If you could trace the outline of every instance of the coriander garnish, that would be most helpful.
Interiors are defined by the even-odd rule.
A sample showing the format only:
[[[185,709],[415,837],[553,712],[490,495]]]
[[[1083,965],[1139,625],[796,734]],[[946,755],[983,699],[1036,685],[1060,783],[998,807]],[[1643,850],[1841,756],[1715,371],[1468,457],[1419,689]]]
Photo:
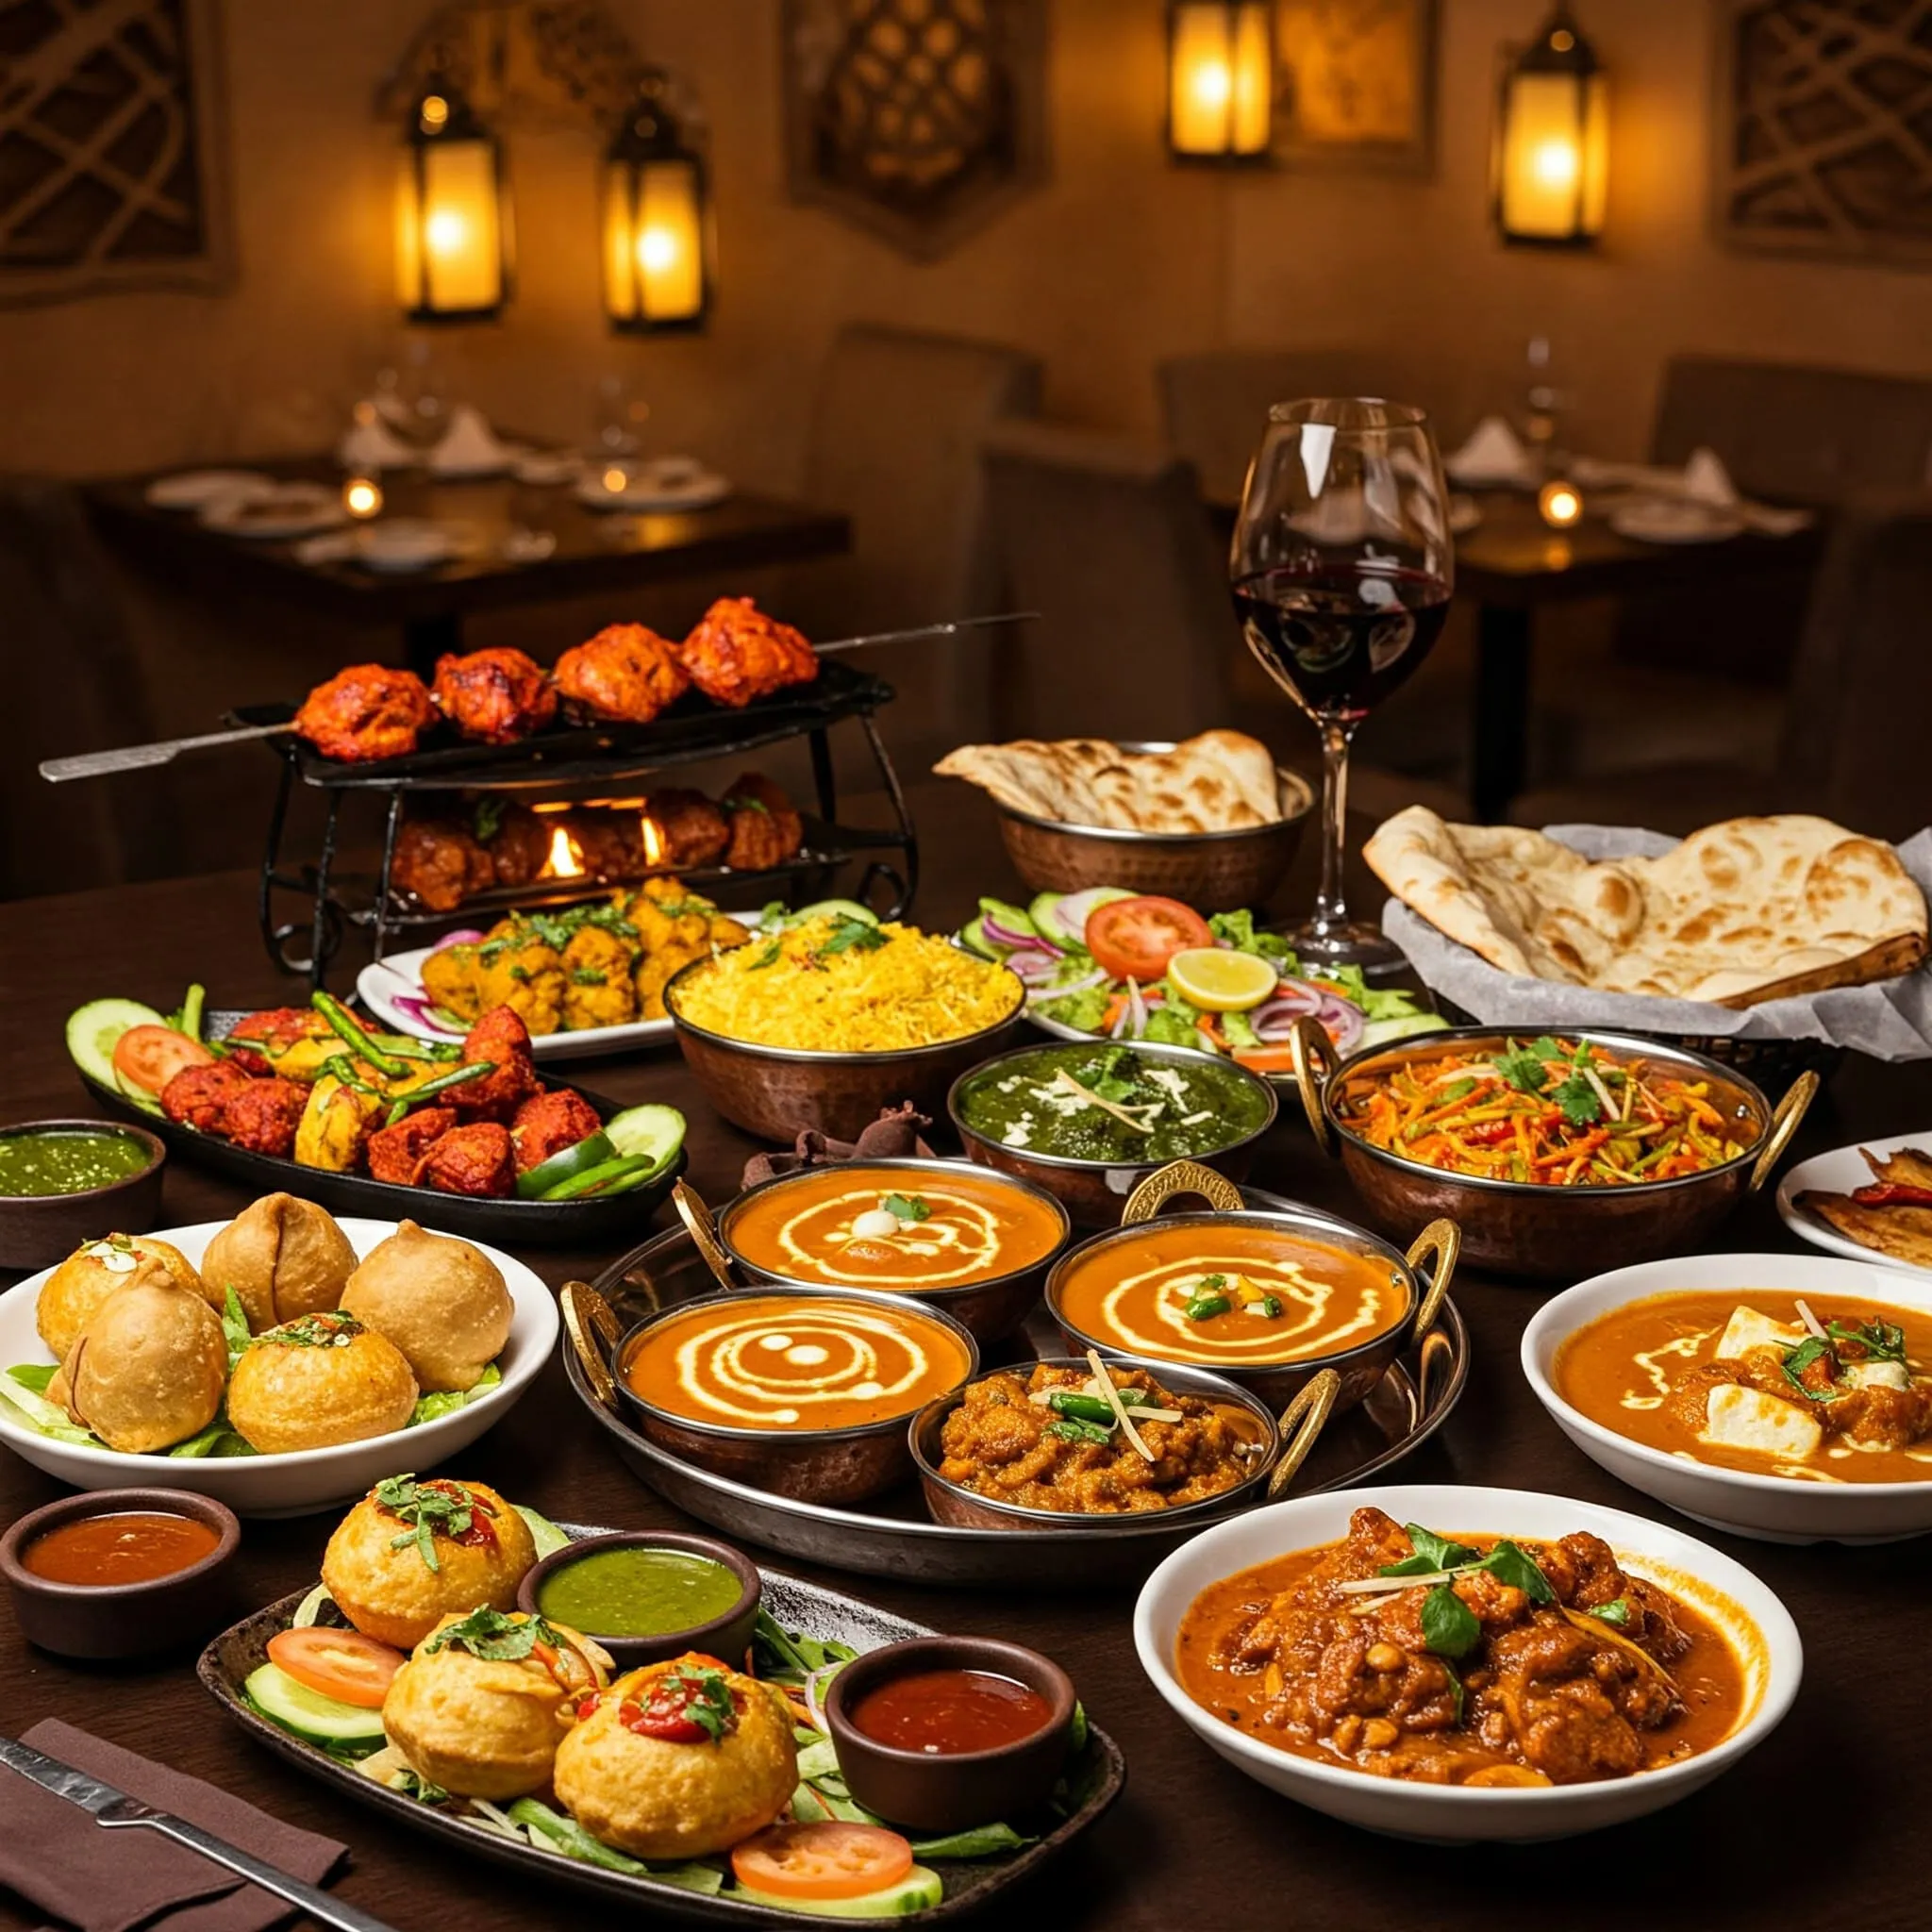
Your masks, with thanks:
[[[565,1641],[540,1614],[521,1618],[485,1606],[473,1610],[467,1617],[432,1634],[423,1647],[431,1655],[454,1644],[485,1660],[518,1661],[528,1657],[540,1641],[560,1651]]]
[[[494,1507],[457,1482],[445,1480],[419,1484],[411,1474],[383,1480],[373,1494],[377,1506],[411,1526],[390,1542],[393,1550],[414,1544],[428,1570],[440,1574],[440,1562],[433,1541],[439,1533],[454,1541],[470,1533],[477,1511],[488,1517],[495,1514]]]

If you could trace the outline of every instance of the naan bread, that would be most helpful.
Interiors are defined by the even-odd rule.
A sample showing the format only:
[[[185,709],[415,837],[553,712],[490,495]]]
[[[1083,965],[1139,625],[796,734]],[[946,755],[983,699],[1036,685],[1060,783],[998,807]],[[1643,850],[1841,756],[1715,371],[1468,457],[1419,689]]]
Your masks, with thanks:
[[[1657,858],[1628,858],[1593,863],[1541,833],[1521,828],[1450,824],[1424,807],[1411,807],[1381,825],[1363,855],[1391,891],[1443,932],[1506,972],[1613,991],[1692,999],[1742,1008],[1773,998],[1886,979],[1914,969],[1927,957],[1927,914],[1924,896],[1890,846],[1807,814],[1735,819],[1698,831]]]
[[[979,786],[1008,808],[1065,824],[1099,828],[1182,834],[1238,830],[1275,823],[1285,815],[1275,766],[1267,746],[1242,733],[1211,729],[1161,753],[1132,753],[1108,741],[1080,739],[958,747],[933,768],[938,774],[958,776]]]

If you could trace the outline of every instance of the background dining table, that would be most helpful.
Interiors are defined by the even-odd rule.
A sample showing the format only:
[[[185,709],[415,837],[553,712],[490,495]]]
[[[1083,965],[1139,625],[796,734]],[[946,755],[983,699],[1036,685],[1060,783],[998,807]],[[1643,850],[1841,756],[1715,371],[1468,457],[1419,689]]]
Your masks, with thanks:
[[[382,477],[384,515],[428,519],[466,527],[470,547],[447,563],[407,572],[374,573],[352,560],[306,561],[298,541],[233,535],[201,523],[193,512],[158,508],[146,499],[151,475],[90,483],[84,492],[90,512],[108,542],[140,563],[180,581],[218,591],[247,590],[365,629],[401,632],[405,662],[427,677],[441,654],[461,650],[463,619],[469,611],[641,589],[669,581],[824,558],[850,550],[851,525],[843,514],[754,491],[736,491],[712,506],[684,510],[594,510],[579,503],[569,485],[529,485],[509,476],[439,479],[420,471],[400,471]],[[238,465],[280,480],[340,486],[344,473],[331,458],[318,458]],[[504,555],[504,541],[519,529],[555,540],[547,555],[518,562]]]
[[[1091,1714],[1124,1749],[1129,1781],[1111,1813],[997,1911],[1068,1932],[1273,1927],[1335,1932],[1399,1923],[1486,1932],[1515,1923],[1588,1932],[1657,1924],[1756,1931],[1771,1922],[1829,1932],[1877,1932],[1926,1924],[1924,1880],[1916,1857],[1932,1765],[1922,1647],[1928,1572],[1925,1544],[1785,1547],[1680,1524],[1756,1571],[1790,1608],[1807,1647],[1804,1684],[1785,1724],[1753,1756],[1677,1807],[1600,1836],[1543,1845],[1437,1849],[1374,1837],[1272,1795],[1203,1749],[1156,1695],[1134,1658],[1131,1591],[1096,1591],[1071,1573],[1058,1593],[958,1593],[811,1571],[802,1573],[941,1629],[1012,1638],[1051,1653],[1070,1670]],[[197,1775],[352,1847],[339,1893],[404,1931],[458,1925],[466,1932],[583,1924],[586,1900],[465,1857],[307,1779],[222,1718],[196,1683],[192,1654],[113,1669],[73,1664],[30,1648],[0,1607],[0,1727],[12,1734],[55,1716]],[[252,876],[241,873],[0,906],[0,1057],[11,1121],[88,1110],[60,1038],[65,1013],[82,998],[113,992],[172,1007],[192,978],[207,981],[213,1005],[278,1004],[292,991],[263,958],[253,928]],[[1560,1435],[1527,1390],[1516,1359],[1521,1327],[1543,1291],[1469,1272],[1453,1289],[1473,1335],[1473,1370],[1458,1409],[1390,1479],[1521,1487],[1678,1521],[1601,1472]],[[666,1527],[680,1521],[620,1464],[553,1362],[523,1403],[455,1467],[562,1521]],[[986,891],[1015,892],[983,801],[928,785],[912,794],[926,843],[921,923],[946,930]],[[731,1194],[754,1143],[711,1115],[675,1051],[570,1064],[570,1076],[624,1101],[668,1100],[690,1115],[691,1180],[713,1201]],[[1796,1155],[1932,1124],[1932,1063],[1891,1068],[1855,1058],[1838,1071],[1804,1125]],[[311,1584],[335,1514],[247,1524],[240,1566],[242,1601],[259,1605]],[[1350,1188],[1286,1108],[1254,1174],[1256,1183],[1353,1217]],[[162,1226],[225,1217],[245,1204],[242,1191],[176,1159],[168,1172]],[[1734,1250],[1792,1249],[1766,1194],[1750,1203],[1714,1244]],[[60,1487],[11,1456],[0,1453],[0,1522],[52,1499]],[[524,1257],[552,1284],[598,1273],[616,1256],[530,1251]],[[1307,902],[1310,851],[1276,909]],[[0,1892],[0,1928],[40,1921]],[[1363,905],[1375,903],[1358,867],[1352,883]],[[1507,1530],[1486,1518],[1442,1528]]]

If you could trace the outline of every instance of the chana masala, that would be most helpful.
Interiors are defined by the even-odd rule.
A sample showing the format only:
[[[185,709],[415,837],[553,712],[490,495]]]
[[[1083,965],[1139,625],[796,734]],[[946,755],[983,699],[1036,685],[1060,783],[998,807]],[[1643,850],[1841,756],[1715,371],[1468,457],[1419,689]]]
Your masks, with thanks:
[[[1567,1338],[1557,1355],[1553,1378],[1559,1394],[1588,1419],[1655,1450],[1737,1471],[1824,1483],[1932,1482],[1932,1316],[1919,1309],[1835,1295],[1734,1290],[1667,1292],[1616,1307]]]
[[[1344,1541],[1289,1554],[1210,1585],[1186,1611],[1177,1636],[1176,1675],[1194,1701],[1253,1740],[1307,1758],[1381,1777],[1472,1787],[1570,1785],[1627,1776],[1680,1761],[1718,1745],[1745,1719],[1753,1698],[1746,1665],[1713,1621],[1680,1596],[1624,1570],[1607,1542],[1583,1531],[1542,1544],[1399,1525],[1379,1508],[1356,1510]]]
[[[1339,1124],[1373,1146],[1424,1165],[1467,1175],[1540,1185],[1614,1186],[1683,1178],[1740,1158],[1759,1138],[1760,1126],[1743,1091],[1713,1078],[1689,1077],[1679,1064],[1615,1052],[1599,1042],[1574,1039],[1499,1036],[1492,1041],[1464,1042],[1446,1049],[1417,1048],[1348,1074],[1334,1104]]]

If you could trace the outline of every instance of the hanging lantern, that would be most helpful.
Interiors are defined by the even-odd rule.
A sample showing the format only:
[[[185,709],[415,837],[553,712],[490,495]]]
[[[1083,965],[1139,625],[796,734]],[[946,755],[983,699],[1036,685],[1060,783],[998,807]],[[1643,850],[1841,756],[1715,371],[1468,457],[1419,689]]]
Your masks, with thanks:
[[[1498,230],[1506,242],[1550,247],[1584,247],[1594,243],[1604,225],[1608,162],[1607,82],[1591,47],[1561,1],[1537,39],[1511,59],[1504,75],[1494,154],[1494,205]]]
[[[702,329],[713,296],[708,173],[703,156],[670,106],[668,76],[652,70],[641,80],[637,98],[606,153],[604,188],[604,276],[606,311],[614,331],[640,334]]]
[[[1265,160],[1271,152],[1274,91],[1273,0],[1169,0],[1168,141],[1171,156],[1182,161],[1256,162]]]
[[[500,146],[456,90],[433,78],[410,112],[400,182],[397,221],[398,295],[410,322],[490,320],[500,312],[508,291],[510,242]]]

